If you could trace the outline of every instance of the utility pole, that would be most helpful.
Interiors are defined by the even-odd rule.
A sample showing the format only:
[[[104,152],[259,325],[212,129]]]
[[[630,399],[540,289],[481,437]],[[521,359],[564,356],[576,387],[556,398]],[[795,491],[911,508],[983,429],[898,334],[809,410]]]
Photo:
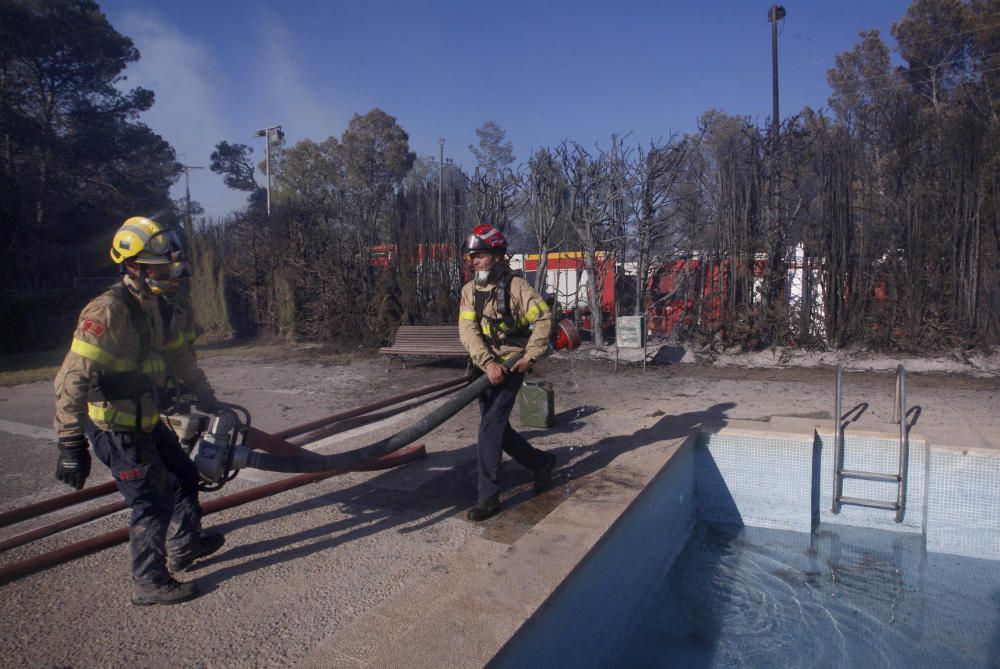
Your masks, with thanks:
[[[264,137],[266,149],[265,160],[265,170],[267,174],[266,203],[266,214],[270,217],[270,203],[271,175],[269,162],[272,131],[276,134],[279,140],[283,137],[283,132],[280,125],[275,125],[266,128],[258,129],[255,133],[255,137]]]
[[[204,166],[198,166],[180,165],[185,174],[185,194],[186,204],[185,231],[186,241],[193,258],[194,243],[193,232],[193,223],[191,217],[191,202],[189,184],[189,172],[193,169],[204,169]]]

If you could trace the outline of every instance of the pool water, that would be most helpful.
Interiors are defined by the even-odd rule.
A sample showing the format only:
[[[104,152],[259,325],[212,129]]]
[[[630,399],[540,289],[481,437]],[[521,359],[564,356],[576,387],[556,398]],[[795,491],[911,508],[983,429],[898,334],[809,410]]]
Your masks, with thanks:
[[[637,626],[613,665],[623,667],[758,667],[943,668],[1000,667],[1000,562],[925,552],[921,536],[849,527],[820,525],[812,535],[781,530],[700,523],[672,567],[653,588],[648,604],[641,609]]]

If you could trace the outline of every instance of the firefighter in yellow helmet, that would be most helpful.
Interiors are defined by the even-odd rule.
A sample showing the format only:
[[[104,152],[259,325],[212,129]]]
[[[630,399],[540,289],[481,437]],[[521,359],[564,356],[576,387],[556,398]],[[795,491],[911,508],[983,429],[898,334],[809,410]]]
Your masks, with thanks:
[[[70,349],[55,380],[56,402],[55,428],[59,439],[56,478],[80,490],[90,472],[88,441],[98,458],[109,468],[131,510],[130,545],[133,580],[133,605],[172,604],[189,600],[200,594],[194,582],[181,583],[170,575],[186,569],[195,560],[217,550],[225,543],[222,534],[202,534],[197,469],[181,448],[175,435],[160,419],[168,375],[175,377],[196,395],[198,408],[209,413],[219,408],[212,388],[199,367],[191,343],[192,333],[190,304],[180,291],[189,271],[177,234],[146,217],[128,218],[113,237],[110,255],[120,266],[121,280],[91,302],[81,312]]]
[[[556,462],[556,455],[535,448],[509,424],[509,417],[525,375],[546,350],[552,325],[551,315],[545,302],[525,279],[512,273],[506,263],[507,240],[500,231],[488,225],[479,225],[472,230],[463,248],[475,272],[475,278],[462,288],[459,321],[460,338],[475,366],[489,377],[491,385],[479,399],[481,417],[477,445],[478,477],[477,484],[478,500],[466,515],[472,521],[484,520],[500,512],[499,483],[502,456],[504,452],[534,473],[534,490],[540,493],[550,484]],[[502,361],[521,351],[525,353],[509,370]]]

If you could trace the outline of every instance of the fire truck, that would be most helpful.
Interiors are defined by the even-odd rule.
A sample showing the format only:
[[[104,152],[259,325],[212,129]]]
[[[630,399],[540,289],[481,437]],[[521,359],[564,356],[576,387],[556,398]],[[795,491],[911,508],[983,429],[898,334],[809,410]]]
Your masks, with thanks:
[[[653,264],[644,280],[645,295],[643,309],[647,319],[647,335],[665,337],[699,325],[710,329],[721,320],[722,297],[730,287],[736,272],[750,282],[749,289],[758,296],[765,280],[767,267],[766,255],[760,254],[746,259],[720,259],[696,254]],[[591,293],[598,290],[602,324],[605,330],[613,330],[616,313],[631,313],[637,282],[635,263],[618,261],[609,253],[597,252],[594,272],[587,270],[583,251],[550,252],[546,259],[544,281],[539,283],[543,295],[552,300],[559,312],[556,316],[572,318],[580,330],[592,331]],[[458,256],[454,246],[445,244],[418,244],[417,268],[429,263],[454,263]],[[801,246],[789,262],[785,297],[794,305],[801,297],[804,273]],[[520,272],[534,286],[541,262],[540,254],[514,254],[509,258],[511,269]],[[396,261],[397,249],[393,244],[373,247],[372,265],[385,268]],[[813,268],[813,304],[819,304],[819,277]]]
[[[605,329],[612,328],[614,323],[616,288],[616,278],[620,274],[611,255],[599,251],[595,260],[595,269],[593,273],[585,268],[584,252],[569,252],[552,252],[547,255],[545,270],[546,277],[541,291],[543,295],[554,300],[558,310],[557,317],[569,317],[577,323],[580,329],[590,332],[592,328],[590,296],[593,290],[599,291],[599,300],[602,313],[602,322]],[[511,269],[522,272],[528,282],[535,286],[541,259],[540,254],[515,254],[510,257]]]

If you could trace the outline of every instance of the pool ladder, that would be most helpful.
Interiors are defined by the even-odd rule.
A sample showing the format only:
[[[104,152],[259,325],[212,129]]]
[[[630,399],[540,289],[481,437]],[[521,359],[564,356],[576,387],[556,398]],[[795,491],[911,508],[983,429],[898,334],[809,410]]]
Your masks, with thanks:
[[[900,523],[904,519],[909,448],[909,427],[907,418],[905,384],[905,368],[901,365],[897,366],[893,418],[893,422],[900,425],[898,474],[890,474],[842,469],[843,458],[844,420],[841,414],[843,368],[839,363],[836,368],[835,426],[833,462],[834,477],[831,513],[838,514],[842,505],[854,505],[895,511],[895,522]],[[877,481],[893,482],[897,483],[897,498],[895,502],[851,497],[842,495],[843,482],[844,478],[852,478]]]

